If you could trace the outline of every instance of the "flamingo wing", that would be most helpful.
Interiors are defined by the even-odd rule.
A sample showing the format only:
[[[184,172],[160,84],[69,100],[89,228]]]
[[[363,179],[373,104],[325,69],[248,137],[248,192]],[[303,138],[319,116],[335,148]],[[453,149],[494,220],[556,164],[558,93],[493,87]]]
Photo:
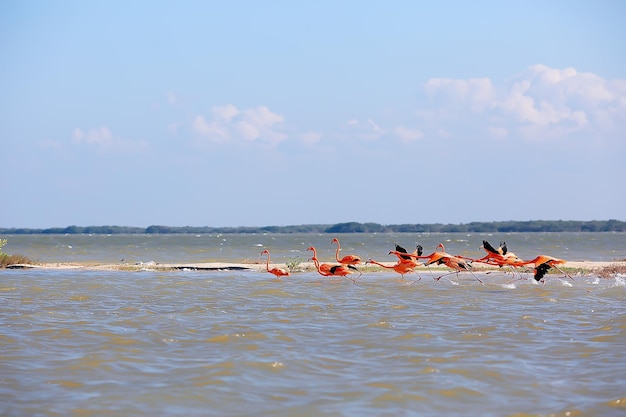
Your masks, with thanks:
[[[339,274],[345,272],[345,271],[342,265],[335,265],[330,268],[330,273],[334,275]]]
[[[286,276],[290,276],[290,273],[287,271],[281,268],[272,268],[269,272],[273,274],[277,277]]]
[[[463,260],[464,259],[455,258],[450,260],[453,262],[451,264],[453,268],[457,269],[461,269],[469,271],[471,269],[471,265]]]
[[[548,263],[542,263],[535,268],[534,279],[537,281],[539,281],[544,277],[551,267]]]
[[[361,258],[355,255],[347,255],[338,261],[343,264],[353,265],[361,262]]]
[[[499,254],[499,253],[488,241],[484,240],[483,241],[483,248],[488,252],[492,254]]]
[[[396,251],[399,252],[406,254],[408,254],[407,250],[403,247],[397,244],[395,246]],[[403,255],[399,255],[400,258],[405,259],[410,259],[410,256],[406,255],[406,256]]]

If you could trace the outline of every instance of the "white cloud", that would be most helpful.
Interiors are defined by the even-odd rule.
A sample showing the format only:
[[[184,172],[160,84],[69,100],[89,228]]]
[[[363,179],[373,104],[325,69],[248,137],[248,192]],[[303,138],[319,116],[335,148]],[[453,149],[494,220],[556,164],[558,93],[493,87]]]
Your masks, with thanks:
[[[347,128],[347,134],[351,137],[361,140],[377,140],[387,132],[383,129],[375,122],[371,119],[368,119],[364,122],[357,119],[350,119],[344,124]]]
[[[600,77],[592,73],[584,72],[578,72],[573,68],[567,68],[562,70],[548,67],[544,65],[537,64],[530,67],[524,72],[518,75],[519,78],[526,79],[531,82],[532,89],[531,94],[541,96],[551,96],[556,102],[574,101],[584,107],[612,101],[617,96],[609,90],[609,83]]]
[[[216,106],[211,109],[211,118],[207,121],[203,115],[196,116],[192,123],[192,131],[209,141],[219,143],[249,141],[259,141],[274,144],[286,139],[287,135],[280,131],[280,125],[284,120],[284,116],[271,112],[265,105],[245,110],[240,110],[230,103],[224,106]]]
[[[240,137],[248,141],[252,141],[260,137],[260,128],[256,125],[246,120],[242,120],[232,126],[237,133]]]
[[[591,118],[597,126],[605,131],[613,131],[621,127],[623,133],[623,127],[626,123],[626,79],[624,80],[613,80],[606,83],[606,87],[609,92],[612,92],[612,98],[608,104],[603,106],[598,106],[591,111]]]
[[[224,106],[215,106],[212,108],[212,112],[215,118],[215,119],[223,121],[223,122],[230,123],[234,117],[240,113],[235,106],[231,104],[228,104]]]
[[[180,100],[177,94],[171,91],[166,94],[167,101],[171,106],[175,106],[180,104]]]
[[[243,112],[244,118],[248,120],[251,124],[262,127],[270,127],[273,125],[284,121],[284,116],[271,112],[266,106],[259,106],[255,108],[247,110]]]
[[[447,139],[451,137],[452,136],[448,130],[444,128],[439,128],[436,132],[436,136]]]
[[[179,129],[180,128],[182,124],[177,122],[176,123],[172,123],[167,126],[167,130],[171,133],[173,134],[177,134]]]
[[[111,132],[108,127],[103,126],[99,128],[94,128],[84,131],[80,128],[75,128],[72,134],[72,139],[75,144],[80,145],[95,146],[102,150],[108,151],[131,152],[139,152],[147,147],[147,143],[144,141],[132,141],[123,139],[119,137],[115,137]]]
[[[576,76],[577,72],[574,68],[569,67],[564,69],[559,69],[551,68],[541,64],[536,64],[528,68],[526,72],[530,76],[529,78],[534,78],[538,79],[540,83],[549,84],[554,84],[569,78]]]
[[[197,133],[202,135],[206,135],[210,134],[211,130],[210,126],[206,121],[204,117],[204,116],[199,115],[194,118],[194,119],[192,123],[192,129]]]
[[[517,134],[527,138],[540,138],[561,137],[585,131],[592,133],[624,133],[626,129],[626,80],[608,81],[592,73],[579,72],[573,68],[557,69],[538,64],[530,67],[501,86],[495,86],[489,78],[456,79],[432,78],[425,83],[424,90],[430,96],[434,109],[419,112],[418,116],[432,115],[429,121],[441,124],[448,123],[447,129],[454,126],[455,122],[464,121],[475,126],[482,126],[491,135],[501,137]],[[494,131],[493,125],[500,126]]]
[[[435,78],[428,80],[424,88],[430,96],[441,95],[447,96],[449,100],[457,104],[462,104],[468,106],[471,110],[479,112],[494,105],[496,95],[494,86],[489,78],[474,78],[466,80],[454,79]]]
[[[55,140],[49,139],[45,139],[39,142],[39,146],[44,149],[48,149],[55,150],[62,149],[63,145],[61,142]]]
[[[489,126],[487,130],[492,137],[500,139],[503,139],[509,136],[509,131],[507,128],[499,126]]]
[[[182,108],[188,106],[193,99],[188,95],[173,91],[169,91],[165,93],[165,97],[166,103],[171,107],[175,107]]]
[[[192,125],[192,130],[196,133],[202,136],[210,138],[214,142],[226,142],[230,140],[230,134],[227,125],[220,123],[216,121],[207,122],[203,116],[199,115],[194,118]]]
[[[322,138],[322,134],[315,132],[309,132],[301,134],[300,133],[299,139],[305,144],[310,146],[315,144],[319,142]]]
[[[411,142],[419,139],[423,136],[423,132],[417,129],[412,129],[402,126],[398,126],[393,129],[394,134],[404,142]]]
[[[81,143],[94,144],[99,145],[103,147],[111,146],[113,142],[113,137],[110,131],[106,126],[104,126],[95,129],[91,129],[85,133],[79,128],[75,128],[72,136],[75,142],[79,144]]]
[[[373,120],[369,119],[368,120],[367,122],[371,129],[376,133],[380,133],[380,134],[384,133],[384,130],[379,127]]]
[[[531,83],[526,80],[519,83],[515,83],[507,95],[498,105],[503,111],[513,117],[517,118],[518,121],[538,126],[547,126],[557,124],[564,122],[572,122],[575,126],[584,127],[587,123],[587,119],[585,113],[580,110],[573,110],[564,102],[557,99],[557,96],[543,95],[538,95],[532,96],[529,91]]]

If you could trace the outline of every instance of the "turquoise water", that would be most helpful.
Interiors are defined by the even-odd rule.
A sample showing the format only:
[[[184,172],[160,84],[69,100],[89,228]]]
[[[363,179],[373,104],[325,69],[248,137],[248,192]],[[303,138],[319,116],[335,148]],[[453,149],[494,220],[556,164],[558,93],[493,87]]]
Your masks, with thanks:
[[[435,282],[429,272],[421,273],[422,280],[409,285],[392,272],[364,273],[356,284],[348,280],[330,280],[310,272],[294,274],[281,282],[262,272],[204,271],[89,271],[71,270],[0,270],[0,414],[4,416],[141,416],[145,415],[218,416],[362,416],[455,415],[510,416],[587,415],[618,416],[626,414],[626,276],[619,275],[606,279],[591,275],[575,277],[577,282],[551,275],[544,286],[529,279],[512,282],[510,273],[477,274],[486,284],[482,285],[470,275],[450,276]],[[53,262],[134,260],[168,262],[240,261],[248,258],[257,260],[261,245],[269,248],[279,260],[301,255],[301,247],[316,243],[323,251],[319,258],[329,260],[334,253],[328,236],[224,236],[221,244],[207,249],[201,242],[215,237],[169,236],[155,238],[53,236],[19,243],[35,258]],[[548,254],[567,258],[597,245],[603,253],[579,259],[604,259],[604,252],[622,243],[602,236],[579,245],[556,236],[533,237],[490,237],[495,243],[505,239],[510,249],[525,257],[535,256],[536,246],[518,244],[528,238],[554,250]],[[380,244],[352,235],[340,237],[344,252],[384,258],[396,239],[408,248],[415,244],[405,236],[374,236]],[[482,237],[439,236],[451,253],[478,251]],[[432,243],[423,235],[419,241],[426,247]]]

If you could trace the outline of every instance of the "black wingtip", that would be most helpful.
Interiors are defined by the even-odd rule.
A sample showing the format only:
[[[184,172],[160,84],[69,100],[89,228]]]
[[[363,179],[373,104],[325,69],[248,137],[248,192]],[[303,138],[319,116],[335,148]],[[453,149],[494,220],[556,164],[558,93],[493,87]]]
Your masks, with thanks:
[[[397,244],[395,246],[397,252],[404,253],[408,253],[406,249],[401,246]],[[406,255],[401,256],[402,259],[410,259],[410,256]]]
[[[494,254],[498,254],[498,252],[488,241],[484,240],[483,241],[483,246],[485,249],[487,251]]]
[[[546,263],[542,264],[541,264],[535,268],[534,278],[536,281],[540,281],[546,274],[551,267],[551,266]]]

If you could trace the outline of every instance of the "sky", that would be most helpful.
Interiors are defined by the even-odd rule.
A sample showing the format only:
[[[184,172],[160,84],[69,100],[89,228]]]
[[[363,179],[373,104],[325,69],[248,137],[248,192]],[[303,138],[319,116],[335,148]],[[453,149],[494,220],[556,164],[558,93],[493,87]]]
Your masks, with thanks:
[[[227,227],[371,222],[383,224],[466,223],[474,221],[541,220],[626,220],[626,55],[624,51],[626,2],[614,1],[361,1],[74,1],[3,0],[0,6],[0,227],[33,228],[110,225],[145,227],[152,225]]]

